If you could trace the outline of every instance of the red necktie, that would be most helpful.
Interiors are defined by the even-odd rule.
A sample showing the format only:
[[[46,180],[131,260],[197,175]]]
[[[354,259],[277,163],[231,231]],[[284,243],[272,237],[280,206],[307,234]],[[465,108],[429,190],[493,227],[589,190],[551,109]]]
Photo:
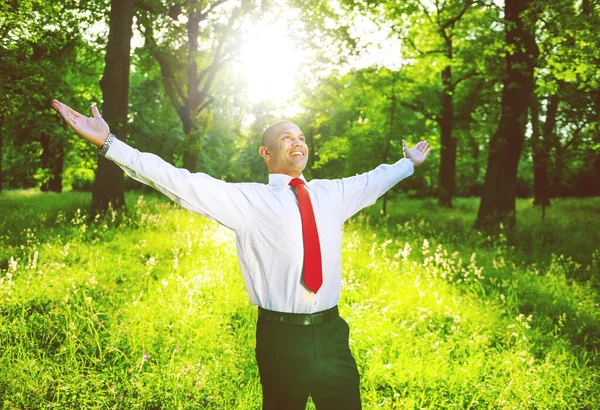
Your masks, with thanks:
[[[320,245],[316,223],[312,206],[308,191],[304,185],[304,181],[298,178],[295,178],[290,181],[289,185],[295,188],[297,194],[302,224],[302,229],[304,249],[304,282],[307,287],[315,293],[319,290],[322,284],[322,265]]]

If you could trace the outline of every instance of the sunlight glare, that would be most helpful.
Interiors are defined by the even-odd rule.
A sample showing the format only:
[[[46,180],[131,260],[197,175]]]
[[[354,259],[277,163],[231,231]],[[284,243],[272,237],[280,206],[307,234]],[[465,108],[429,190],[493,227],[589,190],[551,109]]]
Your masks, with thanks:
[[[271,23],[259,22],[249,29],[249,40],[242,46],[239,70],[246,79],[248,90],[248,98],[250,103],[257,103],[263,101],[270,101],[277,105],[287,105],[293,97],[301,65],[306,61],[306,53],[294,43],[292,39],[286,33],[289,29],[283,20]]]

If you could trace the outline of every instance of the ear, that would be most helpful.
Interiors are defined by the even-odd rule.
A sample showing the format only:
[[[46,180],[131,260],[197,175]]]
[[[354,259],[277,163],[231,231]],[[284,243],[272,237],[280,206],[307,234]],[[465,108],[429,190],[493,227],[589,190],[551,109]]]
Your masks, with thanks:
[[[271,159],[271,154],[267,147],[263,145],[264,146],[260,146],[259,151],[258,150],[260,156],[267,160]]]

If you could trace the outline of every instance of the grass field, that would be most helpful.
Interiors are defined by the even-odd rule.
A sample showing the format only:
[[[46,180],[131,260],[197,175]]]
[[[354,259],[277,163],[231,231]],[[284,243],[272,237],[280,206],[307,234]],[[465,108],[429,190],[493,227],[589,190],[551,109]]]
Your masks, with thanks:
[[[128,211],[93,220],[86,218],[89,193],[42,194],[31,190],[0,194],[0,402],[3,409],[260,409],[261,391],[254,355],[256,309],[249,302],[237,264],[233,234],[214,222],[191,213],[155,195],[127,194]],[[340,310],[351,326],[351,346],[360,370],[364,409],[600,409],[600,198],[554,200],[542,223],[539,211],[526,200],[518,200],[518,230],[487,236],[471,230],[479,202],[475,199],[457,199],[455,210],[438,210],[434,200],[395,199],[389,203],[389,216],[379,216],[380,203],[364,211],[344,226],[344,280]]]

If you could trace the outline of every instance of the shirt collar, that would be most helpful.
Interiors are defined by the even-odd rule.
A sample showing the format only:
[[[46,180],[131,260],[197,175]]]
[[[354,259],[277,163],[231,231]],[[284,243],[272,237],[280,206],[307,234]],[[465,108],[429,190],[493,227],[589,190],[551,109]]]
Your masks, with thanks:
[[[282,189],[289,185],[289,182],[294,178],[286,174],[269,174],[269,185],[272,185]],[[298,177],[301,179],[307,184],[307,181],[303,175],[302,174]]]

